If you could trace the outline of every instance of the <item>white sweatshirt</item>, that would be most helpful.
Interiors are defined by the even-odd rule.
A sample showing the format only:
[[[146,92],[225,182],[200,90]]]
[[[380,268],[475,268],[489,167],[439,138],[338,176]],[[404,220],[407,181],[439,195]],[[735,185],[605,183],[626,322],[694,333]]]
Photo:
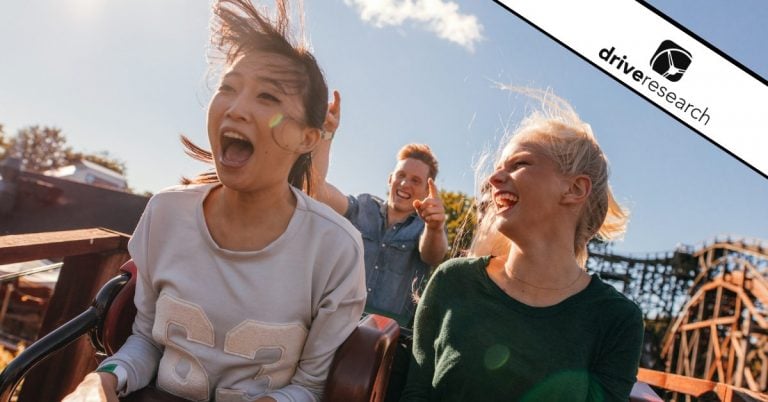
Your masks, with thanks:
[[[133,333],[122,348],[101,364],[116,363],[127,371],[125,394],[144,387],[157,375],[157,386],[165,391],[191,400],[246,401],[267,395],[279,401],[318,401],[335,351],[356,326],[365,303],[363,248],[359,232],[345,219],[322,204],[293,188],[298,203],[286,231],[261,251],[238,252],[222,249],[215,244],[205,224],[202,202],[214,185],[174,186],[155,195],[150,201],[127,247],[139,270],[135,299],[138,312],[133,325]]]

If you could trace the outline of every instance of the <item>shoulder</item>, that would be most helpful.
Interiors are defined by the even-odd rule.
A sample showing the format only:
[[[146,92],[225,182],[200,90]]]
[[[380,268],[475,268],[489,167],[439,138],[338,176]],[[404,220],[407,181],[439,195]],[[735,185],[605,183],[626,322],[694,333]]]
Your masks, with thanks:
[[[150,198],[149,205],[154,206],[165,203],[178,201],[182,199],[199,199],[205,196],[208,192],[215,184],[194,184],[190,185],[176,185],[165,188],[155,194]]]
[[[347,195],[347,209],[344,215],[344,217],[350,220],[357,225],[364,224],[372,220],[375,221],[380,214],[379,212],[384,204],[384,201],[380,198],[367,193],[363,193],[356,196],[352,195]]]
[[[362,208],[374,208],[378,209],[386,202],[381,198],[371,194],[365,193],[361,193],[356,196],[352,195],[347,196],[350,203],[354,203],[358,205]]]
[[[169,217],[178,215],[179,213],[188,215],[202,200],[214,184],[196,184],[194,185],[178,185],[166,188],[156,193],[151,197],[146,206],[143,214],[147,219],[150,215],[155,217],[162,216]]]
[[[460,282],[479,277],[487,265],[489,257],[461,257],[459,258],[453,258],[446,261],[439,265],[433,276],[436,280],[456,282]]]
[[[597,316],[608,322],[615,322],[642,328],[643,324],[643,315],[641,309],[632,301],[609,284],[601,280],[596,274],[592,279],[594,283],[591,283],[592,290],[591,307]]]
[[[469,289],[477,289],[477,286],[482,286],[482,278],[484,269],[487,264],[487,258],[454,258],[440,264],[431,277],[425,289],[423,297],[424,304],[432,306],[445,305],[446,301],[453,299],[459,295],[463,295],[459,297],[472,297],[473,292],[468,292]]]
[[[643,315],[640,309],[636,304],[615,288],[602,280],[599,276],[595,275],[592,280],[594,281],[595,293],[596,298],[599,302],[611,305],[614,308],[627,313],[631,313],[634,315]]]
[[[297,199],[297,208],[305,212],[311,224],[315,230],[319,230],[318,234],[322,234],[327,237],[325,240],[332,240],[333,238],[328,236],[339,236],[353,241],[362,252],[362,241],[359,231],[353,226],[351,222],[340,215],[327,205],[316,200],[310,197],[300,190],[293,189]]]

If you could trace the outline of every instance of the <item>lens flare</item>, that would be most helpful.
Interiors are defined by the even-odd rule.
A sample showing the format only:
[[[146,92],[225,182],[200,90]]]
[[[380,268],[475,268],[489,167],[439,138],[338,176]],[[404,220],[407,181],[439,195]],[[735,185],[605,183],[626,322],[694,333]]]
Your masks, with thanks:
[[[270,119],[269,123],[269,127],[274,129],[277,126],[283,121],[284,117],[285,116],[281,113],[277,113]]]
[[[495,370],[500,368],[504,366],[508,361],[510,356],[510,352],[509,348],[503,345],[496,344],[487,349],[484,356],[484,363],[486,368],[490,370]]]

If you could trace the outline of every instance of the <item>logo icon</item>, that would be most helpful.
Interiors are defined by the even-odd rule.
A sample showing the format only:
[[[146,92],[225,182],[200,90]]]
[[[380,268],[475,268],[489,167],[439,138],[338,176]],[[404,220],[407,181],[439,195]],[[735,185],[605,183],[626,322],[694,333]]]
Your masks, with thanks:
[[[654,54],[650,62],[652,69],[666,78],[670,81],[675,82],[679,81],[691,63],[692,57],[689,52],[670,40],[664,40]]]

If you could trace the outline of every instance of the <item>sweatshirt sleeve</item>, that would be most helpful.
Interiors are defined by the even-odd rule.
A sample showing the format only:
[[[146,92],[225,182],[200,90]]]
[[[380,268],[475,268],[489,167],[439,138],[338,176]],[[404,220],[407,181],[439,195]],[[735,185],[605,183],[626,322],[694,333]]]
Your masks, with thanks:
[[[137,308],[137,312],[132,329],[132,333],[121,348],[112,356],[104,360],[100,366],[112,363],[118,365],[126,370],[127,374],[126,387],[118,392],[122,396],[146,386],[155,377],[158,365],[162,352],[160,346],[154,342],[151,332],[154,319],[157,294],[151,283],[150,274],[151,267],[147,265],[150,235],[152,201],[149,202],[128,245],[129,252],[137,267],[138,272],[134,302]]]
[[[347,338],[357,326],[364,308],[366,298],[362,241],[358,234],[354,243],[349,241],[350,247],[338,255],[322,296],[316,309],[296,371],[289,385],[266,394],[280,402],[321,401],[326,379],[336,350]]]
[[[410,365],[406,384],[401,397],[400,402],[414,402],[431,400],[432,382],[435,369],[435,351],[433,346],[438,335],[442,317],[438,307],[440,290],[442,284],[441,280],[443,275],[442,269],[438,268],[437,272],[430,279],[418,304],[415,316],[413,345]]]

